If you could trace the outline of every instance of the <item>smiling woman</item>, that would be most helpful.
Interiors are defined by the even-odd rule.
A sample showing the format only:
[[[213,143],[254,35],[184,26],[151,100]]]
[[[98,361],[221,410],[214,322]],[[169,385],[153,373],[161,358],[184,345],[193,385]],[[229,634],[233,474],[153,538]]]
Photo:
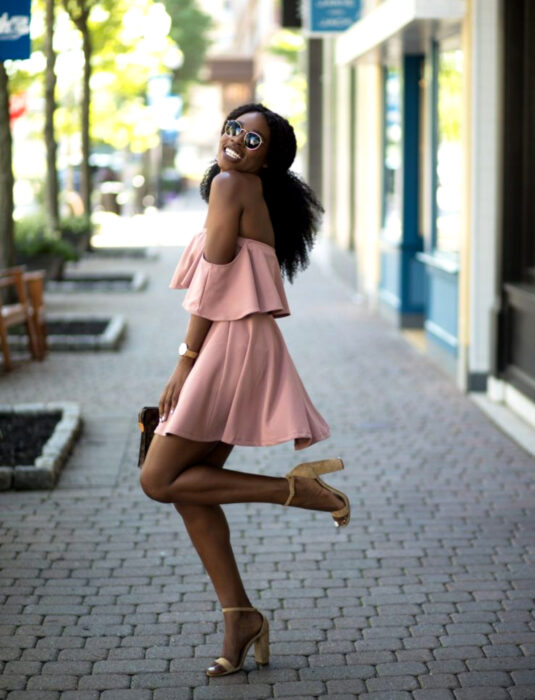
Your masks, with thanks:
[[[252,502],[269,503],[330,512],[336,527],[349,524],[348,496],[324,483],[318,475],[342,469],[342,460],[334,458],[300,464],[283,477],[262,476],[222,468],[234,445],[266,446],[292,440],[297,451],[329,437],[330,429],[305,390],[275,319],[290,314],[280,272],[292,280],[297,267],[306,267],[322,209],[311,189],[289,170],[296,153],[295,135],[288,121],[260,104],[247,104],[231,112],[222,128],[216,160],[204,176],[200,191],[209,203],[205,228],[194,237],[181,256],[169,286],[187,290],[183,305],[191,314],[179,362],[160,397],[160,420],[141,472],[141,487],[151,499],[173,504],[181,516],[215,588],[225,616],[223,654],[205,672],[212,677],[239,671],[250,646],[255,643],[255,658],[260,665],[269,662],[268,618],[251,605],[234,559],[228,526],[220,504]]]

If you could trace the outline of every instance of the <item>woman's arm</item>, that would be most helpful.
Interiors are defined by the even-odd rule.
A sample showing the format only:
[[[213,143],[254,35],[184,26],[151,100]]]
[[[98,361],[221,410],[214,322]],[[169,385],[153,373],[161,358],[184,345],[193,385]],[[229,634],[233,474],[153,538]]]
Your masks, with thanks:
[[[216,264],[224,264],[231,261],[234,256],[242,208],[243,182],[239,173],[221,173],[213,179],[210,193],[208,213],[206,224],[207,230],[204,252],[206,261]],[[171,375],[160,397],[159,404],[160,421],[165,421],[175,408],[183,385],[195,361],[195,358],[181,357]],[[199,351],[213,321],[203,317],[191,314],[184,340],[192,351]]]
[[[240,228],[240,220],[243,209],[243,200],[247,190],[247,176],[237,172],[222,172],[214,177],[211,186],[206,226],[207,232],[204,253],[207,261],[217,264],[225,264],[231,261],[235,255],[236,243]]]
[[[159,409],[160,421],[164,421],[174,411],[183,385],[196,359],[183,356],[178,361],[159,399]],[[199,351],[202,345],[212,323],[211,320],[191,314],[188,324],[185,339],[189,349],[195,351]]]

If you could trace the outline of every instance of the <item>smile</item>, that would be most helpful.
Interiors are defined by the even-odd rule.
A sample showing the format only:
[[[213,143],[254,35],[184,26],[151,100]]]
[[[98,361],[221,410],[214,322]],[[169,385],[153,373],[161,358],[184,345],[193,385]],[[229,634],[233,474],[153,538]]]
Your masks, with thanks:
[[[232,160],[235,161],[241,160],[242,155],[240,155],[235,151],[228,147],[224,149],[224,154]]]

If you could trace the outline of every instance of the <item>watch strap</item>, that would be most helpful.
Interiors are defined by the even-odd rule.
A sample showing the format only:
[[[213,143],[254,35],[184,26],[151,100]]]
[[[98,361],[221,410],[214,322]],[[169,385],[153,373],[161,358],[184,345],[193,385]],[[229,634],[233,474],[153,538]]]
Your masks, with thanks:
[[[179,357],[183,357],[185,356],[194,359],[198,356],[199,352],[198,351],[194,351],[188,348],[187,343],[184,342],[180,344],[179,351]],[[185,347],[185,350],[182,349]]]

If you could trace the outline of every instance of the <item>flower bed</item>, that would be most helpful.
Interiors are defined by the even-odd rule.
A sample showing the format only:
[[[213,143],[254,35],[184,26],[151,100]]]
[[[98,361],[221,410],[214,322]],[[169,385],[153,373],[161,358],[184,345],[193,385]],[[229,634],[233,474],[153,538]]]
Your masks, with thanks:
[[[43,404],[30,404],[0,405],[0,490],[15,489],[48,489],[54,486],[80,431],[81,421],[79,406],[71,402],[51,402]]]

